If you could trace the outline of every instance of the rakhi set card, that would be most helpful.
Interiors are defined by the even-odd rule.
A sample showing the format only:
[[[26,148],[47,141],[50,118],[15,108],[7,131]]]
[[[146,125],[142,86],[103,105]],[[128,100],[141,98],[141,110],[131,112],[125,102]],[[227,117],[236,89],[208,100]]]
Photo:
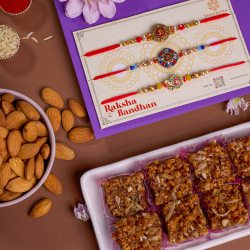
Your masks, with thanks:
[[[250,75],[249,54],[232,6],[229,0],[190,0],[182,3],[161,8],[155,10],[86,29],[80,29],[72,32],[77,51],[74,57],[78,57],[85,74],[87,84],[96,116],[94,128],[98,138],[130,128],[129,124],[133,123],[138,126],[176,114],[174,110],[192,105],[197,104],[197,108],[201,106],[198,101],[208,100],[234,92],[250,86]],[[101,133],[107,129],[108,133]]]

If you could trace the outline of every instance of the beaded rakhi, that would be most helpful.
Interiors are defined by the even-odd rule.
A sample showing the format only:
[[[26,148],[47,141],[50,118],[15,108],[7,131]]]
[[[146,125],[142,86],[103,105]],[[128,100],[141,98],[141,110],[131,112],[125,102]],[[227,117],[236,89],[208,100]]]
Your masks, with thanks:
[[[166,26],[162,24],[157,24],[153,26],[151,32],[146,33],[140,36],[112,45],[85,53],[84,56],[88,57],[103,53],[109,51],[116,49],[120,47],[127,46],[137,43],[139,43],[147,41],[151,41],[162,42],[167,40],[169,36],[174,34],[179,31],[182,31],[188,28],[190,28],[203,24],[221,19],[230,16],[230,14],[228,13],[224,13],[200,20],[201,21],[194,21],[174,26]]]
[[[139,94],[146,94],[146,93],[155,91],[160,90],[166,88],[172,91],[179,88],[185,83],[197,78],[202,77],[210,73],[224,69],[241,65],[246,63],[245,61],[241,61],[239,62],[238,62],[222,66],[213,68],[209,70],[207,70],[196,72],[192,74],[188,74],[184,76],[177,75],[173,75],[171,76],[167,79],[163,81],[138,90],[139,91],[132,92],[107,99],[101,102],[102,105],[116,101],[132,96]]]
[[[237,38],[233,37],[229,38],[218,41],[205,45],[200,45],[196,47],[183,50],[179,53],[170,48],[165,48],[161,50],[157,57],[152,58],[142,62],[131,65],[123,69],[99,75],[93,78],[93,80],[97,80],[105,78],[114,75],[127,71],[131,71],[135,70],[139,68],[146,67],[152,65],[156,63],[160,64],[162,67],[167,68],[167,69],[172,67],[178,62],[179,58],[183,57],[184,56],[190,55],[191,53],[200,52],[206,49],[207,48],[215,46],[236,40]]]

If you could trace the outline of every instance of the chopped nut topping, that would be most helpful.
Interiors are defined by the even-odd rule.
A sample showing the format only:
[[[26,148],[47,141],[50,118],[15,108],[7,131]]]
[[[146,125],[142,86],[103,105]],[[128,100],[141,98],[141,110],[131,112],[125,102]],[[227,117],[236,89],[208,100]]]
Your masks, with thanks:
[[[147,207],[147,203],[146,190],[144,184],[144,176],[140,171],[134,174],[129,176],[122,176],[113,178],[108,180],[103,183],[103,187],[105,191],[105,195],[106,201],[110,210],[111,214],[116,217],[122,217],[135,214],[146,209]]]
[[[236,172],[239,177],[245,178],[250,177],[250,137],[246,137],[248,138],[243,138],[234,140],[228,144],[227,149],[232,160],[236,168]]]
[[[156,205],[161,205],[169,202],[170,201],[174,201],[178,199],[182,199],[193,193],[192,192],[192,182],[190,178],[190,173],[189,164],[183,160],[178,157],[174,158],[171,158],[164,161],[158,161],[151,164],[148,167],[149,184],[151,189],[152,189]]]
[[[169,203],[163,207],[163,213],[165,221],[167,227],[168,237],[170,243],[181,243],[188,240],[206,235],[208,233],[207,224],[205,217],[201,209],[198,196],[199,195],[195,194],[190,196],[183,201],[178,203],[175,202]]]
[[[216,142],[212,142],[207,146],[197,152],[193,153],[189,156],[189,161],[194,167],[195,181],[198,187],[201,192],[208,191],[214,188],[220,187],[223,184],[234,180],[234,175],[231,166],[229,156],[225,150]]]
[[[123,250],[143,250],[141,249],[150,250],[160,250],[162,241],[162,232],[160,219],[156,213],[145,213],[141,214],[136,215],[118,219],[114,224],[115,229],[114,238]]]
[[[244,205],[242,201],[242,197],[237,185],[233,185],[225,184],[221,188],[215,189],[206,193],[204,198],[204,202],[207,212],[208,217],[212,230],[222,229],[226,227],[230,227],[234,226],[243,225],[247,223],[248,219],[248,212]]]

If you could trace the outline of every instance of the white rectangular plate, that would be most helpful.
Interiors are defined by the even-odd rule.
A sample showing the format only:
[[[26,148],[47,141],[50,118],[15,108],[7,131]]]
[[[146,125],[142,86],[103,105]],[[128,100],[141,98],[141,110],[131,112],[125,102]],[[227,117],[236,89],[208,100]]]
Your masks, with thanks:
[[[238,137],[242,137],[250,135],[250,122],[248,122],[237,126],[222,130],[189,140],[170,146],[159,149],[151,152],[126,159],[115,163],[91,170],[84,174],[80,180],[82,192],[86,202],[94,228],[99,246],[101,250],[109,250],[113,249],[113,241],[109,232],[108,221],[104,214],[103,207],[104,199],[99,182],[100,179],[122,174],[128,172],[133,172],[141,161],[142,161],[160,158],[167,155],[177,154],[181,148],[191,146],[208,140],[216,136],[223,135],[226,139],[230,139]],[[227,231],[223,233],[214,234],[209,238],[207,238],[174,247],[174,249],[185,249],[200,250],[205,249],[219,245],[245,236],[250,235],[250,225]]]

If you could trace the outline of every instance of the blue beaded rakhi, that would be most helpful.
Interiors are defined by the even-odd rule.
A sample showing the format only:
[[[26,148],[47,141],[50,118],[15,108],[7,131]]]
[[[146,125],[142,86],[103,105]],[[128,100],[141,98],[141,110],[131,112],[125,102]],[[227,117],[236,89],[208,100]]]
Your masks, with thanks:
[[[189,55],[193,53],[198,53],[203,51],[207,48],[209,47],[216,46],[229,42],[236,40],[237,38],[233,37],[214,42],[210,44],[205,45],[201,45],[189,49],[183,50],[179,53],[170,48],[165,48],[161,50],[157,56],[151,59],[138,63],[136,63],[127,67],[124,69],[119,70],[107,73],[94,77],[93,80],[97,80],[105,78],[114,75],[127,71],[133,71],[143,67],[146,67],[157,63],[163,67],[167,69],[168,69],[176,65],[181,57]]]

